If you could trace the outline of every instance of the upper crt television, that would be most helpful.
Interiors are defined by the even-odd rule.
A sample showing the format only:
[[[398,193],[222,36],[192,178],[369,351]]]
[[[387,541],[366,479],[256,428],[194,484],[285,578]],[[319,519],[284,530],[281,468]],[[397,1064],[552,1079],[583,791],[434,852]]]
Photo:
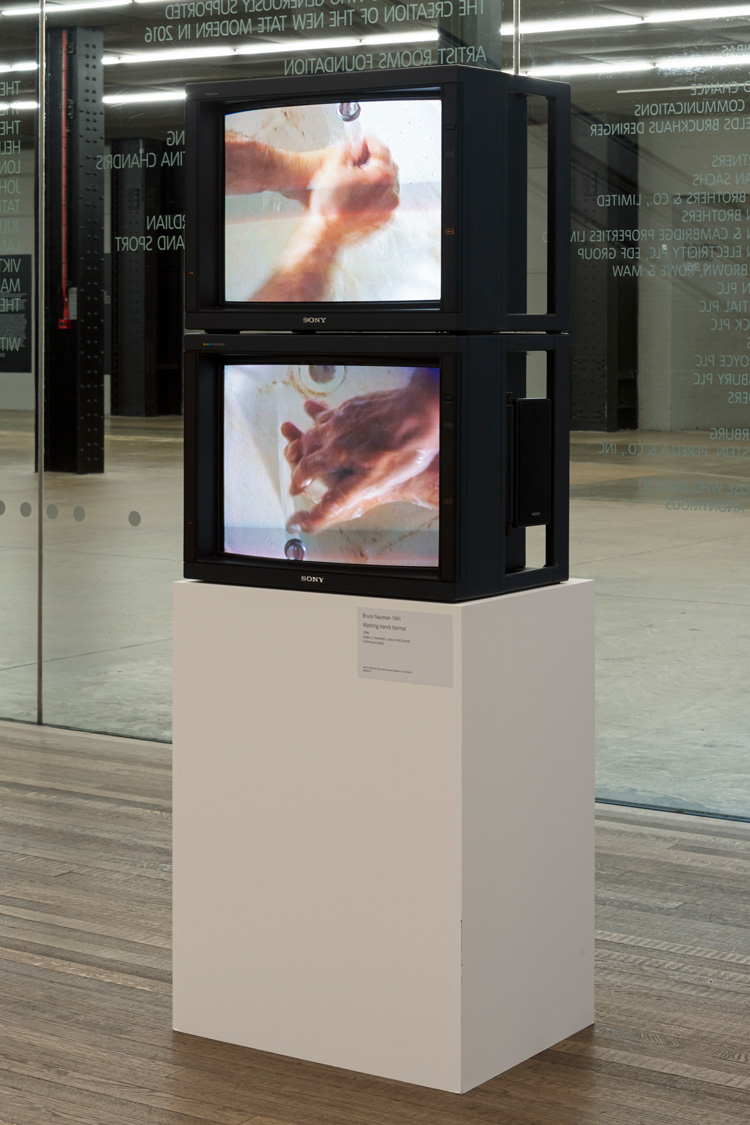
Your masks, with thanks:
[[[431,67],[418,70],[259,79],[188,85],[186,123],[186,328],[208,331],[563,331],[569,328],[570,189],[569,184],[570,93],[567,85],[470,67]]]
[[[213,582],[457,602],[567,579],[568,523],[568,337],[564,334],[368,335],[370,334],[188,334],[185,341],[185,577]],[[529,547],[532,530],[540,538],[534,558]]]

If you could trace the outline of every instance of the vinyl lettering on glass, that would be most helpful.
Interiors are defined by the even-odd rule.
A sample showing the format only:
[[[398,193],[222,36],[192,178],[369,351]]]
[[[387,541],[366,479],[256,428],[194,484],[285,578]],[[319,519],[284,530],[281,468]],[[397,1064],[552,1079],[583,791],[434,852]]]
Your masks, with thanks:
[[[0,372],[27,373],[31,371],[32,357],[31,338],[33,222],[27,196],[33,189],[33,152],[27,138],[29,121],[13,103],[27,97],[21,79],[0,80]]]
[[[750,487],[747,409],[750,404],[750,158],[745,149],[745,131],[750,125],[750,83],[731,82],[646,93],[630,99],[627,113],[585,119],[591,146],[606,144],[611,151],[631,149],[633,176],[589,179],[584,220],[576,223],[571,246],[579,269],[588,269],[622,297],[631,289],[630,331],[637,334],[637,408],[630,424],[639,426],[636,439],[599,442],[598,454],[627,476],[633,499],[662,505],[668,512],[713,513],[736,517],[745,513]]]

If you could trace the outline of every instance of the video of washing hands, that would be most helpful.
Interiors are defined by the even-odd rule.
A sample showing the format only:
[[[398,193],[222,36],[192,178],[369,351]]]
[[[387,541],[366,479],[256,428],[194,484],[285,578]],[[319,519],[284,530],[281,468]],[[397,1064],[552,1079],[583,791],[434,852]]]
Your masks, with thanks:
[[[225,245],[224,294],[226,302],[397,302],[438,301],[441,296],[441,100],[414,98],[275,107],[234,112],[225,115]]]
[[[440,373],[438,368],[376,365],[294,364],[227,364],[224,369],[223,446],[224,549],[226,553],[259,558],[348,564],[437,567],[439,562]]]

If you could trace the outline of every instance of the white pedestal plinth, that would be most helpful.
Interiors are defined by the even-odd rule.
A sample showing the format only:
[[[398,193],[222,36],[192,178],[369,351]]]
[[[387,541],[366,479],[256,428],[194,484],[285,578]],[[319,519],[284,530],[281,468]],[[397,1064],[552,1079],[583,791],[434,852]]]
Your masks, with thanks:
[[[175,587],[174,844],[174,1028],[179,1031],[455,1092],[470,1089],[593,1022],[593,582],[573,582],[456,606],[182,582]],[[452,626],[452,687],[389,681],[358,675],[359,610],[449,616]]]

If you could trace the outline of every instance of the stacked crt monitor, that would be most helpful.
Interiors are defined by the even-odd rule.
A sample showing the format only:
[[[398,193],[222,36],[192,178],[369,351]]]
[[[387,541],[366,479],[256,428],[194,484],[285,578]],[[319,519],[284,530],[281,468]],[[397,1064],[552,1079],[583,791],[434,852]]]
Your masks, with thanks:
[[[186,510],[185,575],[201,580],[453,601],[557,581],[567,576],[567,339],[568,295],[566,281],[568,214],[565,130],[568,88],[470,68],[446,67],[407,73],[233,82],[189,88],[187,127],[186,306]],[[546,309],[531,311],[526,304],[527,106],[530,95],[547,99],[549,139],[547,166]],[[526,528],[547,528],[542,564],[527,565]]]

